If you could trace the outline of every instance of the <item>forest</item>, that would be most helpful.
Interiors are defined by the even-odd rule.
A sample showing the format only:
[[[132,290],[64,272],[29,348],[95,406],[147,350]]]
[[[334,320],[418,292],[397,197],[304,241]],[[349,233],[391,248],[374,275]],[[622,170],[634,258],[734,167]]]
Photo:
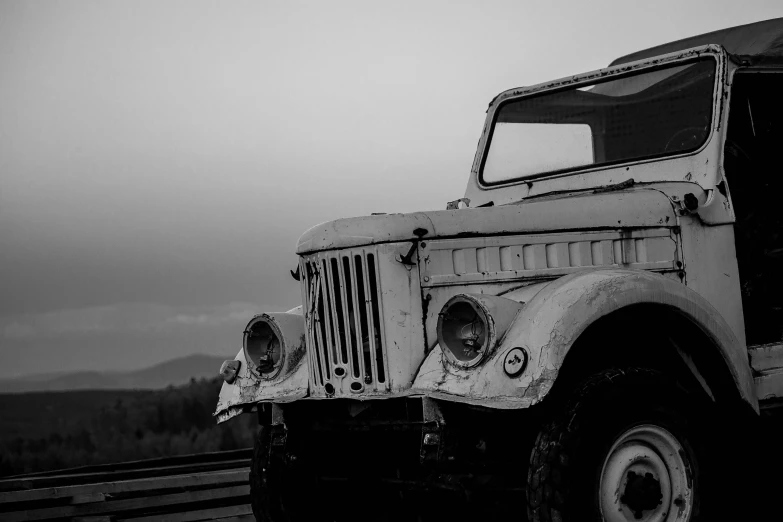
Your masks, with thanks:
[[[255,415],[244,415],[217,426],[213,414],[222,380],[193,380],[187,385],[159,390],[108,390],[45,392],[0,395],[0,477],[88,465],[252,447],[253,439],[257,425]]]

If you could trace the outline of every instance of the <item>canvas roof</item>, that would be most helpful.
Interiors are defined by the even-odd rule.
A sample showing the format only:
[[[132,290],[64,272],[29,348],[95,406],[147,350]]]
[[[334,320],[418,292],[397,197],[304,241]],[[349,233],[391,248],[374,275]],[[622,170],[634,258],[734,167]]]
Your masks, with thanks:
[[[710,44],[722,45],[728,53],[735,55],[752,56],[783,59],[783,17],[764,21],[724,29],[672,42],[640,51],[617,58],[609,65],[613,66]]]

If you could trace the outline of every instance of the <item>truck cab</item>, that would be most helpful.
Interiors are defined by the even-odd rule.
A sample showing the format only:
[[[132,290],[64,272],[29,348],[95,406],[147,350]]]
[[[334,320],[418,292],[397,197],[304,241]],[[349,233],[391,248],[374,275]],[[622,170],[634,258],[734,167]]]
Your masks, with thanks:
[[[726,473],[741,464],[726,456],[725,445],[742,439],[742,427],[783,396],[783,234],[775,202],[783,184],[777,148],[783,136],[783,18],[705,34],[618,58],[606,69],[503,92],[491,101],[465,193],[445,210],[348,218],[317,225],[304,233],[298,243],[299,266],[291,273],[301,286],[302,304],[290,311],[261,313],[247,324],[240,353],[220,369],[225,381],[215,413],[219,423],[249,411],[258,415],[260,425],[251,475],[253,505],[257,520],[286,520],[316,514],[339,520],[364,517],[379,504],[365,501],[385,486],[401,490],[443,519],[450,503],[432,503],[435,493],[469,492],[481,516],[495,519],[493,508],[527,520],[690,521],[718,519],[725,508]]]

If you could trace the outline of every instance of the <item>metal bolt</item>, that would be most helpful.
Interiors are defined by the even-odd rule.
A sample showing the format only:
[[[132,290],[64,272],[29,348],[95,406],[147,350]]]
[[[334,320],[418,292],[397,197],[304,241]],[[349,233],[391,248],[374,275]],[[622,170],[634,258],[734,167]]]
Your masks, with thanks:
[[[692,212],[698,209],[699,203],[697,198],[691,193],[687,193],[689,194],[685,194],[683,202],[687,210]]]
[[[424,276],[424,281],[427,282],[431,279],[430,278],[429,276]]]

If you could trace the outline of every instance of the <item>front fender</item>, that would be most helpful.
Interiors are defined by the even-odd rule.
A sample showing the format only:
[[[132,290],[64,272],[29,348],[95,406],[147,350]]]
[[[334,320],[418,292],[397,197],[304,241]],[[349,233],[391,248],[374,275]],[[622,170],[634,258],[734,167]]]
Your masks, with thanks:
[[[414,391],[433,397],[499,408],[526,408],[542,400],[552,387],[567,353],[586,328],[598,319],[612,312],[633,304],[652,303],[663,304],[678,310],[696,324],[709,336],[720,353],[733,378],[741,398],[758,412],[758,405],[745,349],[718,311],[700,295],[679,282],[648,271],[621,269],[610,269],[575,273],[556,280],[546,285],[525,304],[491,358],[479,368],[467,371],[455,368],[446,361],[440,348],[436,347],[423,362],[413,384]],[[524,347],[529,355],[528,367],[518,376],[510,379],[503,370],[504,357],[513,347]]]
[[[232,384],[223,383],[215,413],[218,423],[224,422],[244,412],[248,406],[262,401],[289,402],[305,397],[308,393],[308,377],[304,320],[301,313],[280,313],[262,314],[253,318],[252,322],[261,317],[271,324],[283,342],[285,353],[284,365],[279,375],[271,379],[265,379],[260,376],[252,362],[247,361],[244,349],[240,349],[235,359],[241,363],[236,379]],[[301,306],[293,311],[301,310]]]

